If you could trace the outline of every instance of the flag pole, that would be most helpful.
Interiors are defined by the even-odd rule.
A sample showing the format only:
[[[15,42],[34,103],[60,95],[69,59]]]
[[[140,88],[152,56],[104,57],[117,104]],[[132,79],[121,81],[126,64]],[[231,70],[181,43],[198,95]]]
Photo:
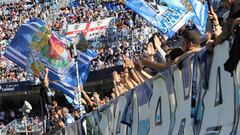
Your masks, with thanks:
[[[73,55],[75,63],[76,71],[76,75],[77,85],[77,89],[76,94],[77,92],[77,98],[80,108],[79,107],[80,111],[80,115],[82,116],[83,115],[82,113],[82,109],[81,105],[82,107],[81,96],[82,98],[81,91],[81,87],[79,75],[78,65],[77,54],[77,49],[76,44],[73,44],[73,48],[74,54]]]
[[[90,99],[86,94],[84,91],[82,86],[80,82],[80,77],[78,67],[79,66],[78,63],[79,63],[77,58],[78,56],[77,50],[79,49],[80,50],[86,51],[86,48],[88,48],[87,42],[85,38],[83,33],[79,34],[78,34],[73,41],[71,47],[73,50],[73,51],[72,55],[75,61],[76,71],[77,88],[76,93],[78,102],[80,106],[80,115],[82,116],[83,114],[81,98],[82,98],[82,94],[83,92],[83,97],[84,97],[90,101],[89,104],[92,105],[92,104],[91,100],[88,99]],[[81,41],[81,47],[79,46],[80,44]],[[83,38],[85,39],[82,39]]]

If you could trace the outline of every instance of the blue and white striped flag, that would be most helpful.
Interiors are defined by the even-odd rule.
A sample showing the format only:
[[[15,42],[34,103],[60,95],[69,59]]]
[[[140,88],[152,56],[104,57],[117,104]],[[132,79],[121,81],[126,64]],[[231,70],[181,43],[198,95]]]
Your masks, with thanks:
[[[4,55],[9,59],[20,66],[27,70],[31,71],[35,75],[42,78],[44,77],[44,67],[49,68],[49,73],[48,77],[50,82],[50,87],[51,87],[62,92],[74,100],[75,95],[74,90],[77,89],[76,73],[76,69],[74,64],[74,60],[72,59],[69,51],[64,47],[71,43],[70,40],[46,29],[46,24],[42,20],[38,19],[34,19],[25,24],[20,27],[14,38],[8,47]],[[97,55],[93,50],[88,49],[86,52],[81,52],[78,57],[80,78],[82,85],[86,82],[89,71],[90,64],[92,59]]]

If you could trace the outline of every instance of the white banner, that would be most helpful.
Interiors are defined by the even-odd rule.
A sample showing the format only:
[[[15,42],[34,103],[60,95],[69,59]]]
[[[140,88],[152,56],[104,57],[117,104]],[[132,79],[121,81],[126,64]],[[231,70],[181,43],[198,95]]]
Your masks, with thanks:
[[[207,73],[204,63],[200,62],[198,55],[203,57],[202,53],[195,54],[183,60],[181,65],[176,65],[154,77],[151,81],[147,81],[143,84],[140,85],[132,91],[131,90],[117,99],[110,102],[104,107],[94,111],[82,118],[82,121],[86,122],[87,126],[83,127],[86,135],[87,134],[122,135],[211,135],[240,135],[239,112],[239,89],[239,84],[236,83],[239,79],[239,72],[236,72],[233,78],[230,73],[225,71],[223,66],[228,57],[229,43],[225,42],[221,45],[219,45],[215,48],[212,62],[211,71]],[[206,80],[204,79],[209,73],[208,87],[204,84]],[[192,104],[193,98],[197,100],[193,109]]]
[[[67,37],[72,38],[73,38],[79,33],[83,32],[87,40],[91,40],[95,39],[99,37],[105,32],[107,27],[109,27],[110,23],[113,18],[107,18],[102,20],[90,22],[87,23],[73,24],[68,25],[67,34],[66,32]]]

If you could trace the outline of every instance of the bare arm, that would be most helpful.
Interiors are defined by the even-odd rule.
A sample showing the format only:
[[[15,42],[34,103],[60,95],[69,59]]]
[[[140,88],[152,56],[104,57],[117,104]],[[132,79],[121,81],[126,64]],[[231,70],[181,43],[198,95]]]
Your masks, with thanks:
[[[82,86],[81,85],[81,90],[83,97],[90,105],[91,106],[93,106],[93,104],[91,100],[84,90]]]
[[[120,95],[119,91],[115,88],[112,89],[112,90],[116,96],[116,97],[120,96]]]
[[[141,72],[140,72],[135,69],[132,71],[135,72],[137,75],[140,81],[140,85],[141,84],[145,81],[143,76],[142,76]]]
[[[138,83],[136,82],[132,79],[131,78],[129,79],[132,84],[133,84],[133,88],[138,86],[140,84],[136,84]]]
[[[137,83],[134,81],[127,78],[125,78],[126,80],[125,81],[128,87],[128,89],[133,89],[136,85],[137,87]]]
[[[49,85],[48,72],[48,68],[45,68],[45,72],[44,81],[43,83],[44,87],[48,87]]]
[[[212,22],[213,28],[214,28],[214,32],[217,38],[222,32],[222,27],[220,26],[217,14],[215,13],[212,7],[211,6],[209,13],[209,18]]]
[[[148,74],[148,73],[143,70],[141,70],[142,75],[146,78],[149,79],[153,78],[152,77],[152,76]]]
[[[201,48],[195,48],[195,49],[187,52],[183,54],[175,59],[175,63],[179,63],[184,59],[189,56],[195,53],[196,52],[197,52],[201,50]]]
[[[166,69],[173,65],[173,63],[172,62],[162,63],[158,63],[150,61],[145,59],[146,60],[142,60],[143,65],[147,66],[145,67],[150,67],[158,70],[162,70],[161,71]]]
[[[135,81],[139,84],[141,84],[141,81],[134,69],[130,69],[130,72],[134,81]]]

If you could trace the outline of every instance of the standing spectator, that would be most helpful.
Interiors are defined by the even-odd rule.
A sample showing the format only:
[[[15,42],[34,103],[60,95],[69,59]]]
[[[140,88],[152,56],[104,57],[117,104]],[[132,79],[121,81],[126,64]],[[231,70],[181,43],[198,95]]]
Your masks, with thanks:
[[[80,110],[78,109],[74,109],[72,113],[72,116],[76,122],[80,117]]]
[[[69,113],[69,109],[65,107],[63,107],[62,112],[63,117],[65,124],[65,126],[67,126],[74,122],[75,121],[71,114]]]

